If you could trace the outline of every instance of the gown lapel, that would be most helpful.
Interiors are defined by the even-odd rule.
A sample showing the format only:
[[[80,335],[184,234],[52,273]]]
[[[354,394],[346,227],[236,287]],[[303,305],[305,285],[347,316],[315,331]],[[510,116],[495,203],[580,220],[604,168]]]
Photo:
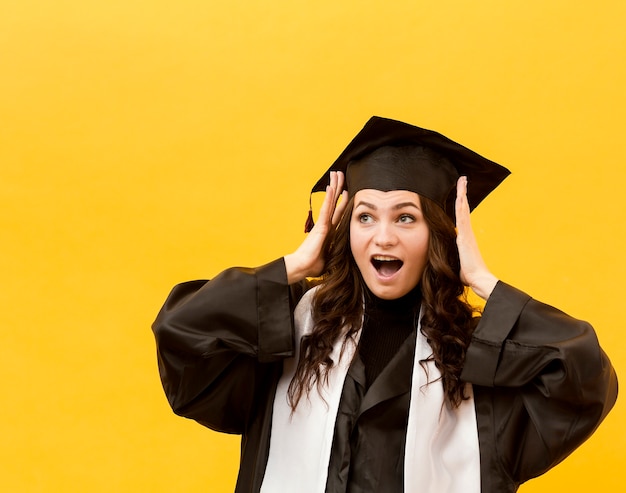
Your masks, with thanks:
[[[367,390],[360,407],[359,416],[378,404],[384,401],[411,391],[411,378],[416,340],[416,334],[414,330],[406,339],[396,354],[389,362]]]

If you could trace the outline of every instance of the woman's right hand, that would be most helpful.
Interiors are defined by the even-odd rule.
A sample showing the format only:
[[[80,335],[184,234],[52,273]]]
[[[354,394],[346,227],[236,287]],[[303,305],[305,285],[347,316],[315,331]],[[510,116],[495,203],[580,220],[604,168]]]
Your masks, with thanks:
[[[326,189],[326,194],[316,223],[296,251],[284,257],[289,285],[309,277],[315,277],[321,275],[325,265],[324,252],[325,246],[342,216],[346,206],[348,197],[347,191],[342,192],[344,181],[344,173],[331,171],[330,176],[330,183]]]

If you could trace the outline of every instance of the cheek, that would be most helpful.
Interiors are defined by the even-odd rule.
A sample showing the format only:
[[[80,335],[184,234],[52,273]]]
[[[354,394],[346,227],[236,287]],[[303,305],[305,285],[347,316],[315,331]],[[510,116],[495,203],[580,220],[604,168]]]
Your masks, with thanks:
[[[428,255],[429,245],[429,238],[427,234],[426,236],[422,241],[419,248],[421,255],[424,259],[426,259]]]
[[[350,247],[352,252],[355,257],[363,248],[364,243],[362,235],[359,234],[358,228],[353,228],[351,225],[350,232]]]
[[[367,264],[369,264],[369,257],[367,245],[367,239],[361,234],[351,234],[350,241],[350,245],[352,256],[358,268],[362,273],[364,268],[365,270]]]
[[[428,256],[429,242],[429,235],[428,230],[416,237],[412,243],[412,256],[417,259],[419,259],[419,263],[425,263]]]
[[[350,241],[350,247],[352,255],[357,264],[361,261],[361,258],[363,254],[363,248],[361,242],[359,242],[359,238],[357,237],[351,236]]]

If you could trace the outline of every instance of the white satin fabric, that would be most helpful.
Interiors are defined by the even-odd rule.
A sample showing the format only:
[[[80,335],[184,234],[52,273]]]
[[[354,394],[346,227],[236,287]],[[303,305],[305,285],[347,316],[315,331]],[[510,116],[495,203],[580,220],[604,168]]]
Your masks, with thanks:
[[[439,380],[440,374],[433,362],[428,362],[425,371],[418,361],[428,358],[432,352],[418,325],[405,453],[405,493],[480,493],[480,467],[477,428],[473,397],[463,402],[459,408],[453,409],[444,403],[443,389]],[[358,344],[358,334],[356,339],[347,342],[341,354],[342,342],[337,343],[331,355],[336,364],[328,374],[328,385],[324,385],[321,396],[314,388],[309,397],[302,399],[293,415],[287,399],[287,390],[294,375],[299,355],[298,343],[295,356],[284,361],[283,374],[279,382],[274,402],[269,457],[260,493],[324,493],[325,489],[336,417],[346,375]],[[307,292],[294,311],[296,342],[313,330],[311,306],[314,289]],[[467,394],[472,396],[472,387],[467,383]]]

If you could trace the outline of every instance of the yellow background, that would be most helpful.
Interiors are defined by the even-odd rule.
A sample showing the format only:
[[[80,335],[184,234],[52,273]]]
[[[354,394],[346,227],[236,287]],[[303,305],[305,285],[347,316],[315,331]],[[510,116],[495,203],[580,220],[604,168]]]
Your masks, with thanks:
[[[626,2],[619,0],[432,1],[156,0],[0,0],[0,359],[1,405],[0,490],[19,492],[227,492],[233,489],[238,463],[238,438],[217,434],[172,414],[160,389],[150,325],[171,286],[183,280],[210,277],[229,265],[258,265],[293,250],[301,240],[310,187],[372,114],[396,118],[439,131],[512,169],[513,175],[472,215],[484,255],[495,274],[540,299],[592,323],[621,376],[626,379],[623,290],[626,237],[624,226],[626,71]],[[626,408],[621,400],[597,433],[564,463],[521,489],[526,492],[620,491],[626,466]]]

